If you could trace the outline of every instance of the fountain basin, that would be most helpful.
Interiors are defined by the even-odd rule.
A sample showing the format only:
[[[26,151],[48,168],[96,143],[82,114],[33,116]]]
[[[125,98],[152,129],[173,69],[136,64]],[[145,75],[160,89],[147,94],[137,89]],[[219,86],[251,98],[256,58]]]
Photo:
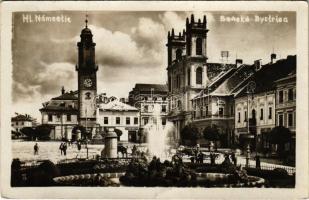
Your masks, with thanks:
[[[54,182],[55,182],[59,185],[64,186],[119,186],[119,177],[123,176],[126,173],[96,173],[94,174],[82,174],[76,175],[62,176],[53,178]]]

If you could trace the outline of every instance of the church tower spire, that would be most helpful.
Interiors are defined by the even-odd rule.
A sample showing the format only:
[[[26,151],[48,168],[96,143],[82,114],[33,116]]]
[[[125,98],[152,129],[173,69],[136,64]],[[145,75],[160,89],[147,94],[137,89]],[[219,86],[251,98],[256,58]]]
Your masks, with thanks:
[[[89,132],[93,132],[96,124],[96,106],[97,84],[97,74],[98,67],[95,62],[95,45],[96,45],[93,41],[93,36],[91,31],[88,27],[88,16],[86,13],[85,24],[85,28],[82,29],[80,36],[80,40],[77,44],[78,48],[78,63],[76,67],[76,71],[78,72],[78,98],[79,112],[78,119],[80,125],[85,127]]]

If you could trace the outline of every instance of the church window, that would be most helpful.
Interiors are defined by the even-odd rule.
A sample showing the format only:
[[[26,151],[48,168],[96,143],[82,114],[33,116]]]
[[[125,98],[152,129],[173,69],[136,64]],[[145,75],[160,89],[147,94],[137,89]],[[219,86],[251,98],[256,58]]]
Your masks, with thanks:
[[[171,76],[169,76],[168,79],[168,84],[169,90],[171,93],[171,84],[172,84],[171,80]]]
[[[197,38],[196,41],[196,55],[202,55],[202,38]]]
[[[177,49],[176,52],[176,58],[177,60],[181,59],[182,53],[182,49]]]
[[[190,69],[188,69],[187,76],[187,80],[188,80],[187,84],[189,87],[191,80],[191,73]]]
[[[203,69],[200,67],[198,67],[196,71],[196,84],[202,84],[202,73]]]

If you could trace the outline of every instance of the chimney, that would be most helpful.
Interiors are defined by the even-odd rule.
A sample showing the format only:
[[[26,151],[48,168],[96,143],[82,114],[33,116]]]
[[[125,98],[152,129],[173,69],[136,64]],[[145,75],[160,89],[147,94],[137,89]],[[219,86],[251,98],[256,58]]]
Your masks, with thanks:
[[[258,71],[261,67],[261,59],[257,60],[254,61],[255,70]]]
[[[272,64],[276,62],[277,57],[275,53],[272,53],[271,56],[271,62]]]
[[[64,86],[62,86],[61,92],[62,96],[65,92]]]
[[[240,67],[243,63],[243,60],[241,59],[236,59],[236,68]]]

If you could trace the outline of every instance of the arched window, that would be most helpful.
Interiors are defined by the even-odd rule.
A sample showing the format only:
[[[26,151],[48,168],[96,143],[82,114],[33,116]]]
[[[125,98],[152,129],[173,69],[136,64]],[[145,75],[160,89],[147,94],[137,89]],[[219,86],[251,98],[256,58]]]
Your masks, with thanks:
[[[187,82],[188,80],[187,85],[190,86],[191,80],[191,71],[192,70],[188,69],[187,74]]]
[[[202,71],[203,71],[202,67],[198,67],[196,70],[196,84],[202,84]]]
[[[197,38],[196,41],[196,55],[202,55],[202,38]]]
[[[177,60],[181,59],[182,55],[182,49],[177,49],[176,52],[176,58]]]

